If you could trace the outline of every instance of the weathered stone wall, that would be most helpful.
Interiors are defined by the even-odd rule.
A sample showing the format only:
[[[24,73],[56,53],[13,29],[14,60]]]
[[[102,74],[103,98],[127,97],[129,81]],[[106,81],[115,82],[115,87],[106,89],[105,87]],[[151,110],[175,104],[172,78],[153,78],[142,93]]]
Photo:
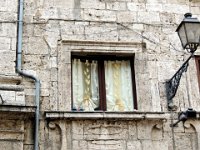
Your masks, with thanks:
[[[149,150],[147,149],[158,150],[162,149],[165,150],[169,150],[173,149],[173,142],[171,134],[171,130],[168,123],[157,120],[135,120],[130,121],[118,120],[92,120],[88,121],[82,120],[78,120],[70,122],[68,121],[57,121],[49,122],[48,139],[46,146],[44,149],[51,150],[70,149],[77,150],[82,149],[86,150],[87,149],[92,150],[96,149],[101,150],[103,149],[108,150],[114,149],[119,150]],[[174,132],[175,132],[175,146],[177,150],[195,149],[196,150],[198,149],[198,136],[194,125],[188,124],[187,128],[177,127]]]
[[[118,42],[134,42],[146,44],[146,49],[141,53],[136,54],[135,60],[136,84],[137,90],[138,106],[141,111],[167,111],[166,106],[165,81],[171,77],[177,69],[187,57],[187,53],[182,50],[177,34],[174,32],[186,12],[192,12],[197,18],[199,15],[199,7],[200,3],[198,1],[180,0],[172,1],[168,0],[162,1],[134,0],[117,0],[113,1],[103,0],[95,0],[91,1],[85,0],[70,0],[66,2],[59,0],[55,0],[47,1],[43,0],[39,1],[25,1],[24,16],[23,50],[24,60],[23,68],[31,71],[36,74],[41,79],[42,87],[42,110],[54,110],[55,105],[49,102],[49,98],[56,102],[59,97],[58,89],[59,85],[57,77],[59,73],[58,69],[60,60],[59,53],[62,48],[62,41],[69,40],[103,41]],[[189,78],[196,73],[196,68],[192,59],[189,73],[182,78],[180,88],[174,101],[179,108],[179,110],[183,110],[188,107],[188,94],[192,102],[192,107],[196,109],[200,108],[198,90],[197,77]],[[64,61],[70,64],[70,54],[67,55]],[[32,93],[30,87],[26,93]],[[190,80],[195,83],[190,86]],[[187,89],[185,84],[189,84]]]
[[[189,55],[181,49],[181,45],[175,30],[186,12],[192,12],[194,16],[200,18],[200,2],[197,0],[24,0],[23,44],[23,51],[22,68],[27,71],[37,76],[41,81],[40,112],[41,110],[39,141],[41,150],[100,149],[116,149],[123,150],[135,149],[139,150],[154,149],[158,149],[169,150],[173,149],[173,140],[176,150],[191,149],[200,149],[200,128],[198,120],[190,120],[182,127],[182,123],[172,131],[170,117],[167,107],[165,85],[165,81],[170,78]],[[135,50],[133,45],[128,53],[135,53],[135,69],[138,111],[145,115],[148,112],[162,112],[165,114],[160,119],[156,116],[146,119],[145,117],[128,119],[104,118],[95,117],[95,120],[83,119],[87,114],[79,114],[79,119],[67,117],[59,117],[51,121],[51,117],[46,119],[45,111],[55,111],[59,114],[62,111],[71,111],[71,51],[78,51],[97,52],[113,53],[117,52],[125,53],[129,50],[127,46],[120,46],[124,43],[135,44],[141,45],[135,49],[141,49],[141,51]],[[0,7],[0,75],[0,79],[1,87],[13,87],[12,90],[7,90],[0,91],[2,98],[2,104],[31,106],[35,106],[34,97],[34,86],[33,81],[25,78],[19,79],[15,72],[17,28],[17,12],[18,0],[3,0]],[[200,99],[195,61],[192,59],[187,73],[183,75],[179,89],[174,99],[174,103],[177,107],[176,113],[172,118],[177,118],[177,112],[186,110],[191,102],[191,107],[198,111],[200,108]],[[19,122],[20,130],[18,128],[7,131],[6,127],[0,125],[0,134],[6,133],[7,139],[0,139],[4,149],[8,150],[14,148],[28,150],[33,148],[33,126],[29,121]],[[20,142],[11,143],[12,139]],[[117,46],[113,51],[113,44]],[[199,49],[196,54],[200,54]],[[125,118],[122,113],[121,118]],[[112,47],[109,49],[109,43]],[[5,122],[9,121],[4,118]],[[87,41],[90,41],[89,46]]]
[[[1,55],[0,60],[1,64],[0,65],[0,72],[1,74],[5,74],[6,73],[11,74],[15,73],[15,68],[16,50],[16,44],[17,26],[17,8],[18,4],[17,0],[4,0],[1,2],[0,11],[0,57]]]

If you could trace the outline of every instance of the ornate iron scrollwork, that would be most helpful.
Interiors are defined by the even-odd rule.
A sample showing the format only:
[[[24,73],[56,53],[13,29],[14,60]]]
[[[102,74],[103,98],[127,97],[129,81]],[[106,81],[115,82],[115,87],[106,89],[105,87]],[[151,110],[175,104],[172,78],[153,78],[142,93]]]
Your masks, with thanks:
[[[189,65],[189,61],[193,56],[193,52],[190,57],[186,60],[176,73],[175,73],[171,79],[166,82],[166,90],[167,94],[168,106],[169,109],[173,109],[171,107],[173,97],[176,95],[177,90],[179,86],[180,80],[183,73],[184,72],[186,72]]]

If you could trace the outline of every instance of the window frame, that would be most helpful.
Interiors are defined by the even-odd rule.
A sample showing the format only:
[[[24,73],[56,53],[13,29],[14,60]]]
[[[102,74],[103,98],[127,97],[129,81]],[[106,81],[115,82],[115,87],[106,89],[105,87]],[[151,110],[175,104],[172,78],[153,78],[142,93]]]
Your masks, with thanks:
[[[199,90],[200,92],[200,56],[195,56],[195,59],[197,71],[197,76],[198,80]]]
[[[99,107],[101,107],[97,110],[94,110],[94,112],[99,111],[107,111],[106,104],[106,95],[105,74],[104,61],[109,60],[129,60],[130,62],[131,71],[132,83],[133,104],[133,109],[136,110],[138,109],[137,100],[136,86],[135,75],[134,62],[135,58],[135,54],[123,54],[119,53],[111,54],[93,53],[71,53],[71,63],[73,59],[92,60],[96,60],[98,63],[98,68],[99,86],[99,100],[100,98]],[[71,110],[73,110],[73,87],[71,90]],[[71,67],[71,80],[73,81],[73,75],[72,66]],[[72,82],[71,83],[71,87],[73,86],[73,82]],[[72,65],[72,63],[70,64]]]

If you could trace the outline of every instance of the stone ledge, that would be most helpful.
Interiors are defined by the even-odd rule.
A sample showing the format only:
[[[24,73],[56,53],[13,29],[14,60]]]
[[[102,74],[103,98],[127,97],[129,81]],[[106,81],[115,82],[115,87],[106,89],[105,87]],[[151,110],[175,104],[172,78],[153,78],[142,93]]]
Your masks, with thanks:
[[[24,91],[24,87],[21,85],[11,85],[5,84],[1,84],[0,86],[0,90],[9,91]]]
[[[17,120],[30,118],[34,117],[35,111],[36,108],[33,106],[21,106],[5,105],[0,105],[0,119],[15,119]]]
[[[159,112],[68,112],[46,111],[45,113],[45,117],[48,119],[53,119],[51,120],[58,119],[70,119],[74,120],[79,119],[104,119],[129,120],[140,120],[144,119],[155,120],[153,119],[160,120],[165,120],[170,118],[170,114],[169,113]]]
[[[22,79],[22,77],[16,74],[17,75],[1,75],[0,73],[0,83],[7,83],[12,84],[10,83],[17,84],[21,83]]]
[[[35,106],[21,106],[7,105],[0,105],[0,112],[21,112],[30,113],[34,113],[35,111]]]

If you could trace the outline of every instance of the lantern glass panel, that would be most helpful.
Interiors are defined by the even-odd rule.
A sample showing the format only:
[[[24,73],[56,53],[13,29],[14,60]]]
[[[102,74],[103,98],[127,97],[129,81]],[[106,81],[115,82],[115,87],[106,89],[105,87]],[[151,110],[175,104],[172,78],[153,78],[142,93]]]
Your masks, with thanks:
[[[186,21],[185,26],[186,31],[188,42],[188,44],[194,43],[192,44],[198,44],[200,39],[200,23],[187,23]]]
[[[182,24],[177,32],[178,32],[179,37],[181,41],[183,48],[185,48],[188,42],[187,40],[185,28],[184,24]]]

